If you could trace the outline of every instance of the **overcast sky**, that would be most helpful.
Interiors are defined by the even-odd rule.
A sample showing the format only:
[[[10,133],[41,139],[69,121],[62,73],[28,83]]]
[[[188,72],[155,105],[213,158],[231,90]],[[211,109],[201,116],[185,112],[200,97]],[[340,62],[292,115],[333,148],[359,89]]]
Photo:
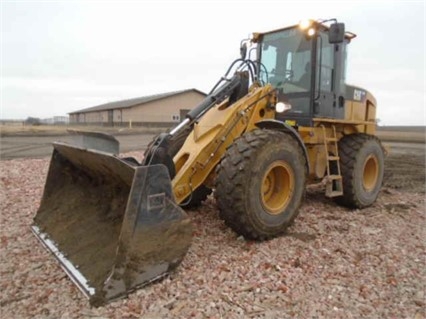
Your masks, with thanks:
[[[348,83],[368,89],[378,100],[378,117],[383,125],[425,125],[425,1],[419,1],[266,1],[234,0],[198,1],[1,1],[1,119],[24,119],[30,116],[44,118],[61,115],[80,109],[118,100],[190,88],[208,92],[239,53],[240,40],[255,32],[262,32],[298,23],[302,19],[336,18],[346,24],[346,30],[359,35],[349,45]]]

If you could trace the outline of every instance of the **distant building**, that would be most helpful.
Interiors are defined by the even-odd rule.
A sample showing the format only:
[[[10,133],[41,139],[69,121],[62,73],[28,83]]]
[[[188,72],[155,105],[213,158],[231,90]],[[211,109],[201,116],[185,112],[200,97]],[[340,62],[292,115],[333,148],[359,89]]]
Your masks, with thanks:
[[[188,112],[205,98],[207,94],[195,89],[189,89],[187,90],[179,91],[153,95],[108,103],[83,109],[69,113],[70,119],[70,124],[103,125],[106,126],[127,126],[131,123],[133,125],[159,126],[164,127],[171,126],[182,120]]]
[[[69,117],[67,116],[55,116],[51,118],[40,119],[40,124],[57,125],[64,125],[69,124]]]
[[[53,123],[56,124],[68,124],[69,122],[69,116],[54,116],[53,119]]]

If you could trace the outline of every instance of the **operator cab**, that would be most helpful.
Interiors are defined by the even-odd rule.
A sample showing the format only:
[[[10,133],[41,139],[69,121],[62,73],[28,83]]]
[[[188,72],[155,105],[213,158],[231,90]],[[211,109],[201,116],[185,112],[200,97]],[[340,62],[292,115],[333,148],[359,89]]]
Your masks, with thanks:
[[[278,100],[292,105],[290,110],[282,114],[277,114],[277,119],[282,120],[293,126],[313,126],[313,118],[323,117],[340,119],[344,119],[345,85],[346,46],[355,35],[351,33],[345,33],[343,23],[333,23],[330,27],[322,23],[311,21],[298,25],[265,33],[255,33],[252,41],[258,43],[257,52],[259,67],[259,79],[264,83],[271,83],[278,91]]]

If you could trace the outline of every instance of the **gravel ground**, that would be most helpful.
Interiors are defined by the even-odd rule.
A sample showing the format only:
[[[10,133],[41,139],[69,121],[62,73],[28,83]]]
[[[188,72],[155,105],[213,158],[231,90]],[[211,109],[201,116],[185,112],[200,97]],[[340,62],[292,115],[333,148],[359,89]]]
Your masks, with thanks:
[[[209,198],[202,208],[188,212],[194,225],[193,243],[183,262],[176,272],[161,281],[139,290],[123,299],[100,308],[91,308],[85,298],[68,278],[55,260],[38,242],[29,229],[40,202],[49,159],[19,159],[0,162],[2,168],[0,192],[1,225],[0,260],[0,302],[1,318],[259,318],[425,318],[426,261],[425,192],[410,192],[385,185],[375,205],[363,210],[350,210],[337,206],[330,200],[324,198],[321,186],[310,186],[299,216],[287,235],[262,243],[247,242],[227,228],[219,218],[213,198]]]

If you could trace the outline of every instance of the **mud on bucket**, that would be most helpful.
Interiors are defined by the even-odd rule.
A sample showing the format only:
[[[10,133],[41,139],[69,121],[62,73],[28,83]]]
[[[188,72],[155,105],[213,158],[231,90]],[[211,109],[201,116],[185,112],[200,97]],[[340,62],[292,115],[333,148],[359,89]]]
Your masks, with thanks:
[[[34,219],[33,231],[41,241],[57,258],[66,272],[88,298],[92,305],[98,306],[125,295],[139,287],[163,276],[177,267],[185,255],[190,245],[192,230],[189,218],[183,210],[175,204],[168,172],[165,166],[159,165],[135,167],[110,154],[59,143],[54,143],[54,150],[40,207]]]

